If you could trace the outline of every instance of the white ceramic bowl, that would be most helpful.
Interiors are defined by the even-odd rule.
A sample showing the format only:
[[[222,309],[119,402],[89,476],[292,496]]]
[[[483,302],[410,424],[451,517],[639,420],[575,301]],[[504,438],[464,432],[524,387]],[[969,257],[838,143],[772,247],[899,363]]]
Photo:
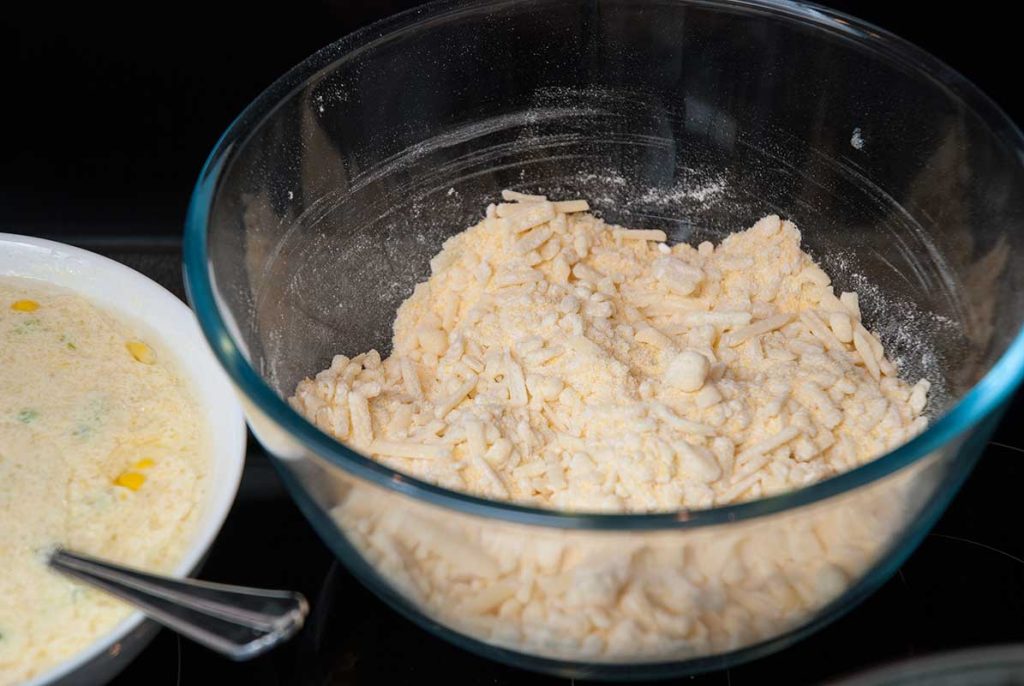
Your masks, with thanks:
[[[173,575],[187,576],[197,570],[221,527],[235,498],[245,458],[246,431],[242,413],[233,389],[211,353],[189,307],[158,284],[122,264],[96,254],[56,242],[0,232],[0,275],[41,280],[76,292],[128,323],[154,335],[161,348],[173,355],[177,368],[190,384],[210,426],[212,475],[197,531]],[[154,625],[139,612],[134,613],[82,651],[23,685],[103,683],[127,665],[157,632]]]

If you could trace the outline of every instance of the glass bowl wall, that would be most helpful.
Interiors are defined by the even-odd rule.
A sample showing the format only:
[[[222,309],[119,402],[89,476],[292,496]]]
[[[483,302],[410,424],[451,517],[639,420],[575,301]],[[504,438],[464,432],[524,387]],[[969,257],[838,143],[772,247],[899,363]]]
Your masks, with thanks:
[[[291,491],[326,541],[360,578],[395,607],[427,628],[482,654],[531,668],[578,675],[643,677],[710,669],[777,649],[837,616],[884,581],[925,534],[971,468],[1024,366],[1022,272],[1012,267],[1024,241],[1024,178],[1019,131],[970,84],[931,57],[881,30],[814,6],[782,2],[494,1],[435,4],[373,25],[324,49],[283,77],[245,111],[219,142],[196,186],[185,235],[188,289],[204,330],[242,395],[253,430],[275,456]],[[399,475],[345,448],[293,412],[284,401],[300,379],[328,366],[334,353],[389,352],[393,316],[446,238],[476,222],[502,188],[588,200],[604,219],[636,228],[664,228],[672,241],[715,240],[771,212],[795,220],[807,249],[832,276],[837,290],[859,290],[865,317],[909,380],[932,379],[932,425],[912,442],[859,469],[791,494],[714,510],[641,516],[562,514],[475,499]]]

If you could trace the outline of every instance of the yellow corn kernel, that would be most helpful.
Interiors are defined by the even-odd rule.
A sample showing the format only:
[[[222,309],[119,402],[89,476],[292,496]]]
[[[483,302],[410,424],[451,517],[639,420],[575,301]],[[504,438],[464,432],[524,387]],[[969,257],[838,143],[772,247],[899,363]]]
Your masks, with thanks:
[[[151,468],[156,464],[153,460],[149,458],[143,458],[133,465],[132,469],[138,470],[142,470]]]
[[[114,481],[115,485],[127,488],[133,491],[138,491],[142,486],[147,478],[144,475],[136,472],[125,472],[118,476]]]
[[[20,312],[33,312],[39,308],[39,303],[33,300],[26,299],[16,301],[11,304],[11,309]]]
[[[153,364],[156,359],[155,352],[145,343],[138,341],[131,341],[126,344],[126,347],[135,360],[145,364]]]

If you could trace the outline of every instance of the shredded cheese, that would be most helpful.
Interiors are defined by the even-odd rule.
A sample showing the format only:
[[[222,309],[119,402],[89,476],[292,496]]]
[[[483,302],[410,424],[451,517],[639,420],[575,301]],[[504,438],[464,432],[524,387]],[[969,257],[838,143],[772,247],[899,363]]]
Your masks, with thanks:
[[[391,358],[382,361],[377,353],[335,357],[330,368],[299,383],[291,403],[321,429],[396,471],[481,497],[570,511],[640,512],[693,510],[754,499],[804,486],[860,465],[923,430],[930,382],[907,385],[863,321],[856,293],[834,294],[829,277],[800,248],[800,235],[794,225],[771,215],[716,245],[667,245],[665,232],[611,227],[587,213],[587,202],[505,191],[481,223],[450,239],[431,263],[432,275],[398,310]],[[711,527],[637,534],[554,529],[494,520],[431,506],[338,473],[333,520],[373,568],[431,619],[480,641],[535,655],[579,662],[675,661],[729,652],[777,637],[810,620],[860,578],[899,540],[932,484],[934,461],[926,461],[813,507]]]
[[[382,362],[378,353],[335,358],[330,369],[300,383],[291,402],[320,428],[399,471],[481,495],[559,509],[629,511],[681,510],[759,497],[805,485],[871,459],[923,429],[928,387],[926,380],[911,388],[896,376],[878,338],[863,325],[856,293],[834,294],[829,277],[800,248],[800,233],[793,224],[771,216],[715,245],[668,245],[662,230],[631,230],[609,225],[589,214],[586,200],[551,201],[547,197],[506,191],[481,223],[449,239],[432,264],[432,277],[400,307],[394,328],[394,357]]]

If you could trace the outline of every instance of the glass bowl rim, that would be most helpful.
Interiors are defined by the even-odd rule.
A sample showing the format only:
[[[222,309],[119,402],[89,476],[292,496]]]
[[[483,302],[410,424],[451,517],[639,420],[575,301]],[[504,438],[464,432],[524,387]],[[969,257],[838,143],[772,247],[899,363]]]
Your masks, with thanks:
[[[859,467],[800,489],[769,497],[707,509],[649,513],[582,513],[551,510],[486,499],[447,489],[402,474],[353,451],[303,418],[263,380],[239,349],[217,305],[207,250],[208,220],[218,181],[234,152],[289,97],[328,68],[399,37],[465,15],[516,4],[528,4],[531,0],[438,0],[374,22],[322,48],[276,80],[240,113],[218,140],[200,172],[187,211],[183,247],[185,288],[203,331],[221,365],[244,397],[309,451],[359,478],[430,504],[481,517],[550,528],[612,531],[669,530],[721,524],[767,516],[829,499],[885,477],[928,455],[983,419],[1005,401],[1024,376],[1024,331],[1023,327],[994,365],[962,398],[912,440]],[[1000,142],[1024,161],[1024,137],[1010,118],[969,80],[921,48],[867,22],[815,4],[790,0],[668,0],[667,4],[708,8],[726,13],[765,16],[818,29],[909,68],[927,78],[965,105],[966,111],[980,118]]]

